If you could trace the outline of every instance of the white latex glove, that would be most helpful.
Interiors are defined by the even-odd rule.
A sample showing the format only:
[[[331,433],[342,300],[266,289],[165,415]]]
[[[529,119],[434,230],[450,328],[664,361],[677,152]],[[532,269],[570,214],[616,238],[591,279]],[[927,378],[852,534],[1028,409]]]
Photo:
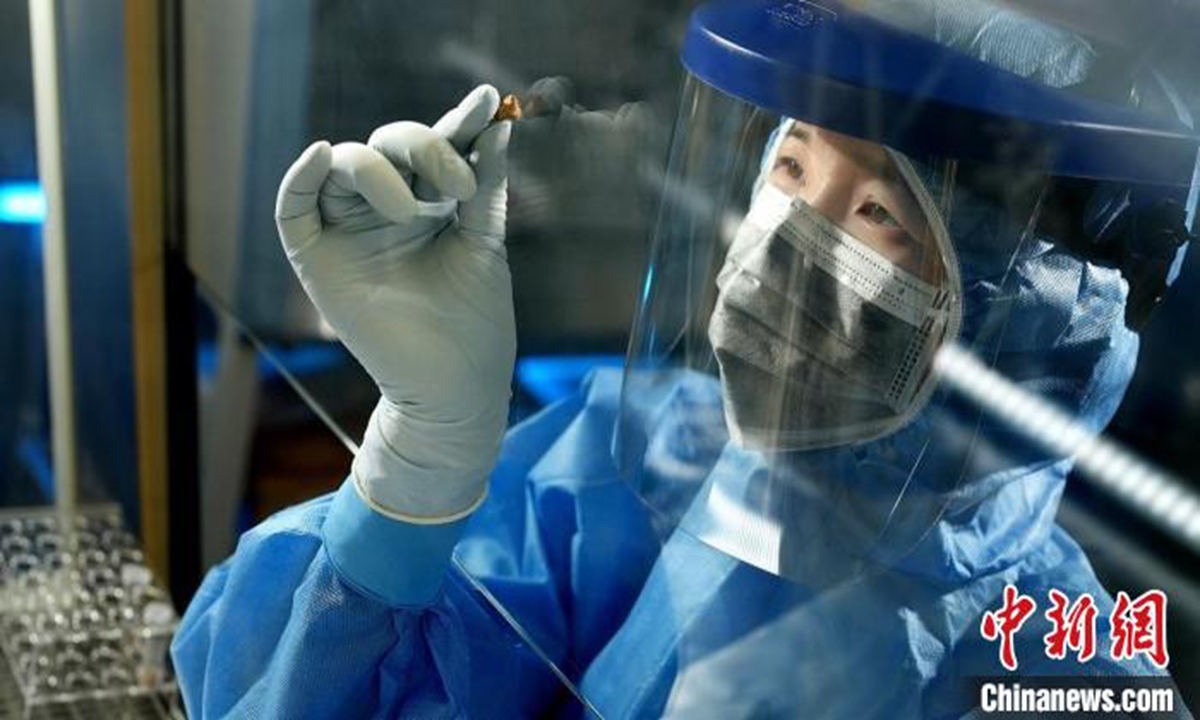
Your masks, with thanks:
[[[516,341],[510,276],[504,246],[507,196],[506,154],[512,123],[491,123],[501,98],[494,88],[481,85],[432,127],[400,121],[375,130],[367,144],[317,142],[307,149],[286,174],[280,189],[275,216],[285,250],[308,295],[334,331],[377,383],[382,393],[352,467],[359,494],[377,510],[409,522],[446,523],[467,515],[481,503],[506,425]]]

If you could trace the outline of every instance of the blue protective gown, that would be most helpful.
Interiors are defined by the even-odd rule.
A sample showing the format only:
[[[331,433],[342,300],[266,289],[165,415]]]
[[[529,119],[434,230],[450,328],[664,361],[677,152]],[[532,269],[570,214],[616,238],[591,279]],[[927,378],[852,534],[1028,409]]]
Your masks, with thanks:
[[[561,668],[595,709],[607,717],[960,717],[976,703],[968,678],[1003,674],[996,645],[979,636],[981,613],[998,606],[1004,584],[1013,583],[1039,603],[1039,610],[1016,637],[1020,674],[1155,674],[1148,662],[1109,660],[1107,617],[1113,605],[1078,545],[1053,521],[1070,461],[1034,458],[970,483],[920,545],[897,566],[869,566],[831,585],[811,586],[771,575],[657,521],[616,469],[610,449],[619,407],[620,372],[598,371],[571,397],[510,430],[486,502],[474,517],[452,526],[425,527],[396,522],[370,512],[348,481],[338,492],[279,513],[243,536],[235,555],[210,572],[186,614],[172,649],[188,712],[194,717],[495,717],[580,716],[585,710],[531,647]],[[1119,324],[1123,287],[1112,272],[1043,255],[1023,271],[1027,277],[1066,268],[1055,281],[1068,308],[1058,324],[1043,322],[996,360],[996,368],[1074,412],[1097,429],[1111,418],[1132,371],[1137,339]],[[1042,641],[1050,587],[1074,598],[1087,591],[1099,603],[1098,654],[1089,664],[1045,658]],[[645,398],[637,412],[649,436],[671,430],[670,416],[719,402],[715,382],[690,375],[669,398]],[[483,600],[489,594],[524,628],[524,640]],[[717,442],[709,455],[714,467],[728,466],[729,445]],[[1026,306],[1046,317],[1044,293]],[[1028,327],[1018,300],[1011,320]],[[445,569],[452,546],[458,565]]]

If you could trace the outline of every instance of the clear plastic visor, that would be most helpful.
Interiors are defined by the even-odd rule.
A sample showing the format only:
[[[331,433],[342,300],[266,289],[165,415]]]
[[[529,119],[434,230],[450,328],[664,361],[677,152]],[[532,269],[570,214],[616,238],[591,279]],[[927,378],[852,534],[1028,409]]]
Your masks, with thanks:
[[[953,161],[909,158],[899,152],[804,121],[774,115],[691,79],[686,87],[668,166],[663,203],[627,363],[615,450],[623,471],[666,529],[678,526],[744,561],[778,574],[801,573],[805,555],[788,548],[837,546],[850,557],[899,556],[911,549],[935,523],[964,474],[974,431],[971,417],[956,415],[951,438],[940,417],[935,359],[944,348],[976,341],[962,338],[964,267],[951,234],[958,168]],[[966,247],[974,274],[1004,274],[1034,221],[1042,175],[1030,172],[995,180],[989,207],[1002,206],[1009,233],[992,226],[991,237],[972,236],[986,248]],[[987,357],[986,338],[976,350]]]

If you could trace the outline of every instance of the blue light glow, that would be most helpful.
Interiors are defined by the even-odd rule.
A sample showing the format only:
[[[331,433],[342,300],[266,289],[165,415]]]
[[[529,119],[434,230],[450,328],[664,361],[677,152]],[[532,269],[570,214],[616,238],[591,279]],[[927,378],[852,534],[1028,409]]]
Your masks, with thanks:
[[[45,438],[38,436],[24,436],[17,442],[17,455],[23,467],[34,480],[45,501],[52,503],[55,499],[55,484],[49,446]]]
[[[0,182],[0,223],[13,224],[40,224],[44,222],[46,211],[45,199],[39,184],[35,182],[21,181],[17,182]]]
[[[544,405],[549,404],[574,392],[588,373],[598,367],[622,367],[625,358],[620,355],[586,355],[584,356],[530,356],[518,360],[516,371],[518,382],[531,396]]]

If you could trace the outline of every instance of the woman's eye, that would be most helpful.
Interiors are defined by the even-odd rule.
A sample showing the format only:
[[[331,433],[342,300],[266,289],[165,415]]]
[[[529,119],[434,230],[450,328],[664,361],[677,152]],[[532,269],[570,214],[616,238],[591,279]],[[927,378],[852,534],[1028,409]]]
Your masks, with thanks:
[[[901,226],[898,221],[886,208],[879,204],[874,202],[866,202],[859,211],[859,214],[864,216],[869,222],[891,228],[900,228]]]
[[[792,180],[800,180],[803,176],[803,168],[795,158],[785,156],[781,156],[776,163],[776,168],[782,168]]]

